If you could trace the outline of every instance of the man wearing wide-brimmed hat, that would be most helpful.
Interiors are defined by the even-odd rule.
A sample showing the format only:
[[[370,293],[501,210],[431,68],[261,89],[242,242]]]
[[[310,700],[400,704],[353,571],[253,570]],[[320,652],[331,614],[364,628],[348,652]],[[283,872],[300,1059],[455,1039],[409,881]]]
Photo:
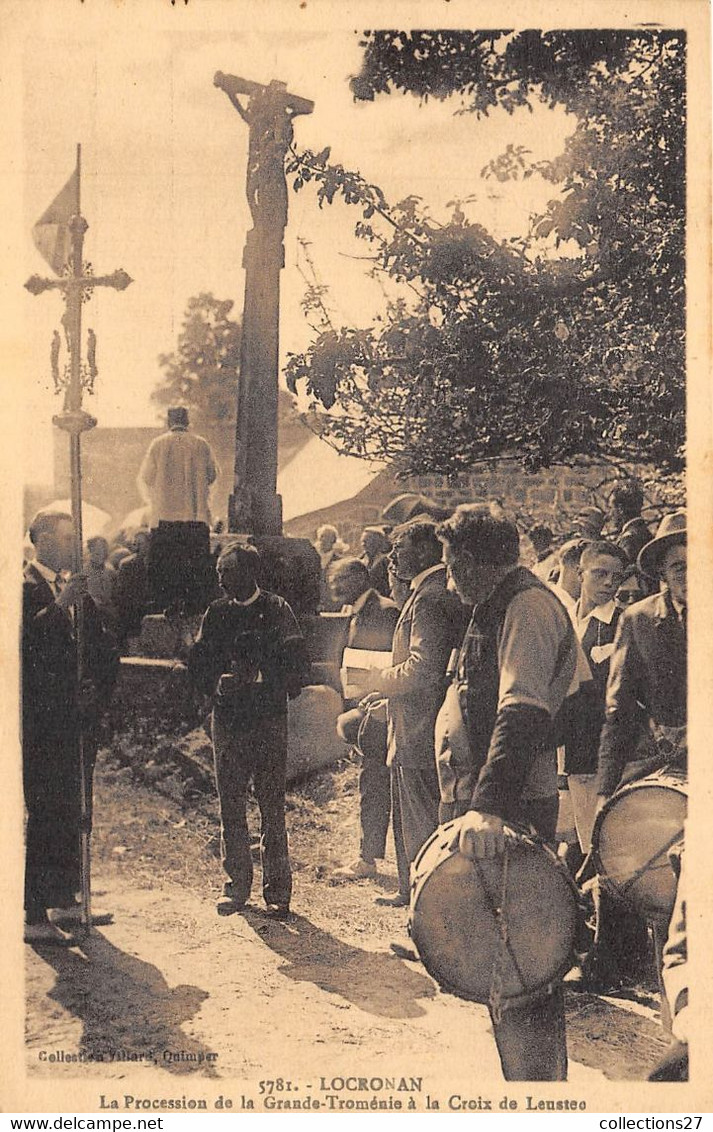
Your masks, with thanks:
[[[686,767],[687,660],[686,513],[680,510],[664,517],[654,538],[643,547],[637,558],[640,571],[662,583],[662,591],[634,604],[620,618],[607,688],[606,718],[599,749],[598,794],[608,798],[617,787],[627,763],[643,762],[658,751],[662,761]],[[627,779],[634,769],[629,765]]]

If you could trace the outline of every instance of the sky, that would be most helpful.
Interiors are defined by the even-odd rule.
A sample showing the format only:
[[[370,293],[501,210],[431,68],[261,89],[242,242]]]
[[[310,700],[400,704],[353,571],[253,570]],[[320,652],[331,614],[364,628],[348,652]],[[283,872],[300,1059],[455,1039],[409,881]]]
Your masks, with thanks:
[[[510,143],[527,145],[538,158],[556,157],[574,123],[564,113],[543,109],[509,116],[499,111],[481,122],[472,114],[457,115],[459,99],[421,105],[413,96],[397,94],[355,104],[347,81],[360,67],[359,35],[350,27],[276,31],[274,27],[242,26],[238,6],[215,6],[221,19],[175,30],[176,25],[157,21],[150,35],[141,35],[116,4],[112,20],[64,22],[47,16],[21,37],[21,214],[24,237],[14,285],[20,289],[27,276],[49,272],[31,240],[31,228],[73,171],[77,141],[82,144],[82,212],[89,224],[84,255],[102,275],[122,266],[134,281],[123,294],[98,288],[84,310],[84,327],[96,330],[98,374],[95,396],[86,398],[86,407],[105,426],[158,424],[159,418],[149,396],[161,375],[157,356],[174,348],[188,297],[205,290],[235,301],[234,315],[241,314],[244,282],[240,256],[251,219],[244,192],[248,129],[212,79],[217,69],[259,82],[283,79],[291,92],[315,101],[314,113],[295,119],[295,144],[319,150],[330,144],[332,158],[380,185],[391,202],[412,194],[422,196],[435,217],[446,220],[452,199],[475,197],[467,212],[500,238],[526,231],[530,214],[542,209],[555,190],[538,178],[505,185],[481,179],[480,169]],[[306,348],[312,334],[300,308],[306,265],[299,241],[307,241],[320,280],[330,286],[329,303],[335,324],[369,326],[385,302],[382,290],[366,276],[368,247],[352,236],[359,212],[341,203],[319,209],[311,186],[291,195],[281,296],[281,354]],[[12,378],[23,388],[33,427],[49,441],[34,452],[26,477],[37,483],[49,469],[51,417],[61,406],[50,385],[50,343],[63,309],[57,292],[34,297],[23,290],[19,303],[26,344]]]

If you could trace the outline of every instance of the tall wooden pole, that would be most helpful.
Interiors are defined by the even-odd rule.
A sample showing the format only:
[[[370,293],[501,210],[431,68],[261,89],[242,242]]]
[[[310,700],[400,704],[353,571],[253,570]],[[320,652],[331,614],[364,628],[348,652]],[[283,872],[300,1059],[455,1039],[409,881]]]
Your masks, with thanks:
[[[91,859],[90,844],[91,800],[89,796],[88,770],[83,732],[80,727],[78,734],[78,748],[80,795],[80,864],[82,924],[85,936],[91,929]],[[79,425],[69,431],[70,453],[71,508],[74,532],[72,572],[76,574],[81,572],[83,563],[81,441],[81,432],[96,426],[95,418],[85,414]],[[81,333],[82,295],[79,288],[67,292],[66,311],[67,315],[70,361],[70,382],[68,388],[68,409],[75,414],[81,410],[82,391],[81,378]],[[83,275],[83,248],[84,234],[88,226],[81,214],[81,145],[77,144],[77,193],[75,214],[70,222],[71,244],[71,267],[73,278],[78,279]],[[74,619],[77,654],[77,679],[78,693],[81,698],[85,677],[85,604],[81,599],[74,608]],[[55,423],[62,427],[60,418],[55,418]]]

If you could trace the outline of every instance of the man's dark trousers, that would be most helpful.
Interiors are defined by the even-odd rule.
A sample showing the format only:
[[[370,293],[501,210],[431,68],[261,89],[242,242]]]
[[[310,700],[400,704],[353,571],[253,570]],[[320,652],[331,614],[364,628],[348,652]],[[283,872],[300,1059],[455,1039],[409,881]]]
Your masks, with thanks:
[[[362,740],[360,748],[356,748],[361,755],[361,768],[359,778],[360,806],[360,858],[369,861],[384,858],[388,830],[391,817],[391,775],[386,763],[386,723],[371,721],[369,737]]]
[[[261,860],[263,875],[263,894],[266,904],[288,906],[291,895],[291,876],[285,820],[285,801],[287,746],[287,717],[285,713],[237,721],[234,714],[215,708],[212,718],[212,728],[216,779],[220,805],[222,863],[231,885],[230,894],[237,903],[244,903],[249,899],[253,877],[253,869],[246,813],[247,790],[251,778],[261,814]]]
[[[76,742],[72,736],[49,735],[41,742],[25,742],[23,752],[24,789],[27,812],[26,843],[25,902],[27,923],[36,923],[45,919],[47,908],[65,906],[72,902],[79,885],[79,839],[80,817],[79,774]]]

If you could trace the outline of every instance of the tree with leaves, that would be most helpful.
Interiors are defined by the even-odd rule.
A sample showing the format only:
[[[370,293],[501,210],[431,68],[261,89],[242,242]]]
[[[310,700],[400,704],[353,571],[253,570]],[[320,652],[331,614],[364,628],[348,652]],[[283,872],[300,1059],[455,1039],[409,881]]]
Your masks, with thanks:
[[[164,371],[164,376],[151,395],[152,401],[162,406],[184,404],[191,409],[191,423],[194,430],[207,438],[219,457],[234,450],[241,333],[240,323],[230,316],[234,304],[232,300],[218,300],[209,292],[203,292],[188,300],[175,351],[159,355],[159,364]]]
[[[502,181],[539,174],[557,187],[545,214],[535,219],[527,237],[498,242],[456,204],[447,223],[438,223],[415,196],[390,206],[381,190],[322,154],[293,152],[289,166],[296,190],[313,181],[321,207],[339,194],[362,210],[356,232],[372,246],[375,269],[403,287],[404,297],[391,302],[383,316],[370,328],[334,327],[319,290],[312,299],[322,323],[308,351],[290,358],[287,377],[293,390],[302,384],[321,413],[323,434],[338,448],[360,456],[391,460],[403,473],[457,472],[482,459],[518,453],[530,469],[589,455],[652,463],[665,472],[683,468],[685,431],[685,33],[670,31],[485,31],[366,32],[362,71],[351,82],[355,97],[369,101],[398,88],[424,100],[460,94],[463,110],[483,117],[498,105],[510,113],[539,101],[568,109],[577,123],[559,158],[534,163],[526,150],[509,146],[482,174]]]

